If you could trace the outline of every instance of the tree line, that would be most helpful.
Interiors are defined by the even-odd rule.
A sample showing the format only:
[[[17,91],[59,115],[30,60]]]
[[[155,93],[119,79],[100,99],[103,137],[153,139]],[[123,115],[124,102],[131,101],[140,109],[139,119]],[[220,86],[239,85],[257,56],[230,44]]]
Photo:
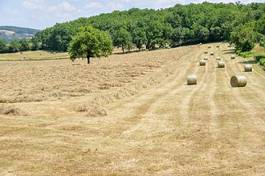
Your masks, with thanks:
[[[87,26],[91,26],[96,29],[105,32],[110,38],[114,46],[121,48],[124,52],[129,51],[134,48],[141,50],[146,49],[150,50],[158,48],[164,48],[190,44],[211,42],[228,41],[235,44],[238,51],[247,51],[252,49],[255,43],[259,43],[265,47],[265,3],[253,3],[245,5],[240,3],[233,3],[225,4],[221,3],[215,4],[206,2],[201,4],[196,4],[182,5],[178,4],[171,8],[157,10],[147,9],[140,9],[134,8],[127,11],[117,11],[107,14],[103,14],[87,18],[81,18],[70,22],[62,23],[46,29],[36,34],[34,38],[30,41],[34,49],[50,50],[55,51],[65,51],[69,50],[70,43],[76,36],[80,32],[80,28]]]
[[[41,43],[34,38],[35,39],[19,39],[13,40],[10,42],[6,42],[5,40],[1,40],[0,38],[0,53],[10,53],[26,51],[32,50],[33,51],[41,49]]]

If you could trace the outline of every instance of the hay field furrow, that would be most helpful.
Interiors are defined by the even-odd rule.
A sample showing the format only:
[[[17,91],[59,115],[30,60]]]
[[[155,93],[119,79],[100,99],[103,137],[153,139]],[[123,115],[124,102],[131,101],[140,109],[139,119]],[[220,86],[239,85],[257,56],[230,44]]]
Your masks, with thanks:
[[[0,129],[0,175],[78,175],[82,176],[93,175],[145,175],[149,176],[172,175],[264,175],[265,147],[265,85],[264,78],[265,72],[255,67],[252,73],[242,73],[242,57],[231,61],[232,50],[224,43],[214,43],[210,44],[187,46],[178,48],[118,55],[113,55],[108,58],[93,60],[92,65],[86,65],[86,61],[79,61],[73,64],[67,60],[20,62],[16,61],[0,63]],[[231,88],[229,82],[231,76],[236,73],[246,75],[248,79],[248,87],[240,88]],[[198,85],[188,86],[186,82],[187,76],[193,73],[198,76]],[[223,58],[226,65],[225,69],[216,68],[217,64],[216,59],[217,55]],[[209,59],[205,67],[200,67],[198,62],[206,56],[203,51],[210,51],[207,55]],[[214,52],[215,56],[210,56],[210,52]],[[220,48],[215,47],[220,44]]]

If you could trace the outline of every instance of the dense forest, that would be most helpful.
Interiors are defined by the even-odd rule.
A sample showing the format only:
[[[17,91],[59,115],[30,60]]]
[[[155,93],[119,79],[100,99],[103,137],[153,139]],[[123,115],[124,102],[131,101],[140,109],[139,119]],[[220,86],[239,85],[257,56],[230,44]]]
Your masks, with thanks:
[[[182,45],[200,43],[223,41],[229,41],[235,44],[237,51],[247,51],[252,49],[255,43],[259,43],[265,47],[265,3],[254,3],[245,5],[240,3],[233,4],[233,3],[228,4],[218,3],[220,4],[206,3],[201,4],[177,5],[171,8],[157,10],[147,9],[138,9],[134,8],[127,11],[117,11],[107,14],[103,14],[87,18],[82,18],[66,23],[57,24],[40,32],[30,41],[14,41],[9,44],[5,44],[0,40],[0,52],[12,52],[19,51],[21,46],[23,50],[27,49],[38,50],[36,49],[59,51],[67,51],[70,42],[75,34],[79,31],[80,27],[87,26],[92,26],[109,34],[115,47],[120,47],[125,52],[133,48],[150,50],[158,48],[174,47]]]

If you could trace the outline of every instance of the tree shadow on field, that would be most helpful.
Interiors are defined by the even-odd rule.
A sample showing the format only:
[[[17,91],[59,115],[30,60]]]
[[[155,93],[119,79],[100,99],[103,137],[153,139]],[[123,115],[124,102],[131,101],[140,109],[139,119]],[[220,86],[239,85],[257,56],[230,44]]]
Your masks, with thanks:
[[[252,60],[248,60],[239,62],[239,63],[244,64],[256,64],[258,62],[254,59],[250,59]]]
[[[224,54],[235,54],[235,50],[233,49],[227,49],[223,50]]]
[[[149,51],[147,50],[143,50],[145,49],[141,50],[137,50],[122,52],[113,52],[113,55],[121,55],[133,53],[136,53],[144,51]]]

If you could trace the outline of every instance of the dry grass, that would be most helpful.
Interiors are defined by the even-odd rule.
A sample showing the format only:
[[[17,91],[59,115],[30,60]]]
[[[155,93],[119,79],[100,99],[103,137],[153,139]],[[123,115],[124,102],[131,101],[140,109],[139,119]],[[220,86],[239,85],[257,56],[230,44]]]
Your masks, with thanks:
[[[29,61],[46,60],[53,60],[68,59],[69,57],[70,56],[66,53],[49,52],[43,51],[29,51],[25,52],[10,53],[6,54],[0,54],[0,61]]]
[[[265,143],[264,119],[265,115],[264,71],[257,73],[255,67],[253,73],[241,73],[248,76],[248,87],[232,89],[229,84],[230,75],[242,71],[242,59],[230,60],[231,54],[226,54],[227,45],[219,42],[220,49],[213,47],[209,50],[221,56],[226,64],[226,68],[221,70],[216,68],[216,59],[209,59],[206,67],[200,68],[197,63],[204,56],[203,51],[207,50],[208,45],[187,46],[174,49],[117,55],[92,61],[92,65],[87,65],[85,60],[80,60],[74,63],[68,60],[25,62],[0,62],[0,108],[0,146],[0,175],[38,176],[49,175],[76,175],[80,176],[95,175],[147,175],[188,175],[264,175]],[[186,86],[187,77],[191,72],[198,76],[198,84],[194,86]],[[20,115],[19,111],[26,112],[26,116]]]

